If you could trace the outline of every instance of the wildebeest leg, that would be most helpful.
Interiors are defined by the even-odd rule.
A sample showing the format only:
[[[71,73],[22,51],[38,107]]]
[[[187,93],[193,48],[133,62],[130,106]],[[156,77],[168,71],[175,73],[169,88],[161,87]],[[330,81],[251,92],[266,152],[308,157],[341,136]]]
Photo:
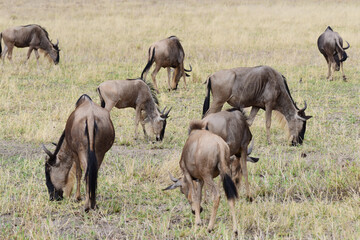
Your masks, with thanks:
[[[25,65],[27,63],[30,57],[31,53],[34,49],[32,46],[30,46],[27,54],[27,58],[24,63]]]
[[[247,121],[248,125],[251,126],[254,120],[256,115],[258,112],[260,108],[256,107],[253,106],[251,109],[251,111]]]
[[[244,147],[241,151],[240,163],[241,167],[242,174],[244,178],[245,186],[247,195],[247,199],[250,201],[252,201],[252,198],[250,194],[249,183],[248,179],[247,162],[246,163],[247,155],[247,149],[245,148]]]
[[[331,72],[331,64],[332,63],[328,62],[328,72],[327,79],[330,80]]]
[[[141,118],[140,123],[142,127],[144,135],[147,141],[149,138],[147,132],[146,133],[145,123],[144,119],[146,118],[146,113],[144,112],[141,113]]]
[[[192,198],[193,199],[193,203],[195,214],[195,219],[196,225],[201,225],[201,220],[200,216],[201,210],[201,204],[202,188],[204,183],[202,182],[200,182],[192,181],[193,185],[194,194]]]
[[[141,114],[141,109],[138,105],[136,108],[135,124],[135,139],[139,138],[138,137],[138,126],[140,122]]]
[[[266,112],[265,111],[266,124],[266,128],[267,138],[268,144],[271,144],[270,137],[270,132],[271,122],[272,108],[269,106],[265,106]]]
[[[89,176],[86,176],[85,180],[86,184],[86,188],[85,205],[85,210],[86,212],[89,211],[90,207],[90,199],[89,180]],[[87,154],[84,149],[84,151],[80,151],[78,154],[78,159],[80,164],[77,164],[83,166],[84,169],[87,169]],[[81,175],[80,178],[77,178],[77,190],[76,197],[78,197],[78,193],[80,193],[80,184],[79,180],[80,180],[81,180]],[[77,171],[79,167],[80,169],[80,166],[77,166]],[[78,171],[77,174],[78,176]]]
[[[4,44],[4,49],[1,55],[3,64],[4,64],[4,60],[6,55],[8,52],[8,48],[6,44]]]
[[[340,66],[343,78],[344,79],[342,80],[346,82],[347,80],[346,75],[345,77],[343,66],[343,62],[340,62]]]
[[[168,89],[170,92],[171,88],[170,84],[171,74],[171,68],[169,67],[167,67],[168,79]]]
[[[76,166],[74,161],[67,177],[67,179],[66,184],[63,190],[64,194],[65,197],[69,198],[71,195],[73,187],[75,182],[76,176]]]
[[[175,81],[177,81],[177,77],[179,73],[180,70],[179,67],[180,66],[176,67],[173,74],[172,81],[173,86],[170,88],[175,89],[177,89],[178,84],[179,83]]]
[[[237,225],[237,221],[235,213],[235,199],[228,199],[228,202],[230,210],[232,216],[233,224],[233,231],[236,236],[238,234]]]
[[[161,65],[156,63],[155,69],[154,70],[151,75],[152,76],[152,80],[154,84],[155,90],[156,88],[157,93],[159,93],[158,87],[156,81],[156,76],[161,67]]]
[[[81,191],[80,193],[81,183],[82,171],[80,162],[78,159],[76,162],[75,160],[76,168],[76,178],[77,182],[76,189],[75,199],[78,201],[82,200],[81,199]]]
[[[39,59],[40,57],[37,49],[34,49],[35,54],[37,63],[37,66],[39,66]]]
[[[186,77],[183,63],[181,63],[180,68],[182,72],[182,76],[184,80],[185,89],[187,89],[186,81]]]
[[[8,58],[11,63],[12,61],[12,55],[13,47],[15,46],[11,45],[9,46],[8,47],[8,54],[7,58]]]
[[[213,228],[215,221],[216,215],[218,208],[220,200],[220,194],[219,190],[216,185],[211,176],[208,177],[204,179],[204,181],[210,188],[212,190],[213,194],[213,206],[211,215],[207,231],[210,232],[214,229]]]

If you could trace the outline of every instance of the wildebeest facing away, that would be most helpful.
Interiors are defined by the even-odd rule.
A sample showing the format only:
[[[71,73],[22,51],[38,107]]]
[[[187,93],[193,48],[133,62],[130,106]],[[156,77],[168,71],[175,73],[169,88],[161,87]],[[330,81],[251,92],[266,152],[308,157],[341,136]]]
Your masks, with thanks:
[[[343,49],[343,40],[337,32],[334,32],[332,28],[328,26],[324,33],[319,36],[317,43],[319,51],[322,53],[326,60],[328,65],[328,74],[327,79],[332,80],[334,71],[339,71],[341,67],[344,82],[346,81],[346,77],[344,73],[343,66],[343,62],[347,59],[347,55],[345,51],[347,49],[351,46],[349,44],[346,40],[348,46]]]
[[[185,87],[186,89],[186,76],[190,76],[184,72],[191,72],[192,70],[190,65],[190,70],[184,69],[184,62],[185,54],[182,46],[179,40],[176,36],[171,36],[167,38],[154,43],[150,46],[149,51],[148,62],[143,71],[141,77],[145,82],[147,73],[155,61],[155,68],[151,75],[155,88],[159,93],[158,88],[156,81],[156,76],[161,67],[167,68],[168,76],[168,89],[177,89],[178,84],[181,77],[182,76],[184,80]],[[173,75],[172,81],[170,85],[171,69],[170,68],[175,68]]]
[[[247,119],[242,110],[233,108],[225,111],[214,113],[207,115],[204,119],[200,120],[195,120],[192,122],[199,125],[201,129],[205,129],[219,136],[228,144],[230,151],[230,156],[235,155],[236,159],[232,163],[232,178],[235,179],[235,183],[239,186],[241,181],[241,176],[243,175],[245,179],[245,183],[247,194],[248,199],[251,200],[252,199],[250,194],[248,178],[247,165],[245,161],[256,162],[260,159],[254,158],[249,156],[252,150],[252,145],[248,150],[248,146],[252,139],[252,135],[248,126]]]
[[[202,210],[201,206],[202,190],[205,183],[213,193],[213,207],[207,231],[211,231],[214,225],[216,214],[220,200],[220,192],[213,179],[220,174],[221,178],[232,216],[233,222],[233,230],[236,235],[237,233],[237,223],[234,208],[235,200],[238,196],[236,186],[231,178],[230,161],[230,149],[224,140],[220,137],[206,130],[200,130],[202,126],[192,122],[190,124],[190,134],[184,146],[180,161],[180,167],[184,176],[180,179],[173,178],[170,174],[170,178],[175,183],[164,189],[165,190],[171,190],[180,187],[181,192],[185,195],[189,202],[193,213],[195,213],[195,223],[200,226],[201,222],[200,213]]]
[[[151,90],[152,86],[140,79],[129,79],[125,80],[110,80],[100,84],[97,89],[101,102],[101,106],[106,108],[109,112],[114,106],[119,109],[131,107],[136,110],[135,127],[135,136],[137,139],[138,133],[137,129],[139,123],[141,123],[145,137],[148,138],[145,128],[145,123],[150,122],[157,141],[162,141],[164,136],[167,122],[166,121],[171,108],[166,112],[165,111],[166,107],[161,113],[157,108],[158,100],[153,90]]]
[[[90,97],[86,95],[82,95],[77,102],[75,110],[70,115],[68,119],[63,133],[57,145],[54,153],[51,153],[43,144],[43,150],[47,153],[48,157],[45,164],[46,183],[51,200],[62,200],[63,193],[66,188],[73,188],[68,184],[74,184],[69,179],[69,173],[71,168],[75,162],[77,185],[76,198],[80,201],[80,183],[82,172],[81,168],[86,169],[85,179],[86,181],[86,194],[85,211],[96,208],[96,194],[98,170],[103,160],[105,154],[111,147],[114,141],[115,134],[113,125],[108,111],[102,108],[93,102]]]
[[[269,66],[260,66],[256,67],[243,67],[218,71],[207,78],[207,95],[204,102],[203,109],[203,116],[212,113],[219,112],[225,102],[236,108],[252,107],[248,121],[250,127],[257,113],[260,108],[265,110],[267,137],[268,144],[270,144],[270,131],[272,110],[276,110],[282,114],[286,120],[289,128],[290,137],[290,141],[292,145],[302,144],[304,138],[306,127],[306,121],[312,117],[305,115],[306,103],[304,108],[300,109],[297,107],[291,96],[285,77]],[[213,101],[210,107],[210,91],[213,95]]]
[[[27,61],[30,57],[32,51],[34,50],[36,56],[37,64],[39,57],[38,49],[42,50],[51,57],[55,64],[58,64],[60,57],[59,52],[60,50],[58,46],[59,42],[58,39],[56,44],[52,43],[49,38],[48,33],[44,28],[40,26],[35,24],[30,24],[32,25],[19,26],[7,29],[0,34],[0,53],[2,56],[3,63],[6,55],[8,52],[8,58],[11,62],[12,58],[12,52],[14,47],[22,48],[29,47],[27,55]],[[1,46],[1,38],[3,39],[5,47],[2,53]]]

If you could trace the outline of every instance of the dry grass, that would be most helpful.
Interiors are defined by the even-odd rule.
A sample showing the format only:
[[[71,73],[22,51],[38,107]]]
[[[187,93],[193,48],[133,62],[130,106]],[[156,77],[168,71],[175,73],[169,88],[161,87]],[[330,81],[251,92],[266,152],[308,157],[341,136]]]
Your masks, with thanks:
[[[177,191],[163,193],[161,189],[170,184],[167,171],[180,175],[178,163],[182,147],[185,142],[189,120],[200,118],[205,91],[204,81],[209,74],[220,69],[241,66],[270,65],[286,76],[293,98],[300,106],[304,99],[308,104],[307,114],[315,116],[308,122],[304,145],[296,148],[286,145],[286,134],[275,120],[272,129],[272,145],[267,145],[263,112],[258,115],[251,129],[256,143],[253,155],[261,158],[258,164],[249,164],[251,189],[256,198],[254,203],[245,202],[243,192],[236,206],[241,238],[312,239],[353,239],[360,235],[359,206],[360,177],[359,150],[360,142],[359,55],[360,37],[358,29],[360,5],[356,0],[342,1],[222,1],[33,1],[7,1],[0,3],[0,29],[33,23],[44,26],[53,40],[59,39],[61,51],[60,65],[54,66],[41,56],[39,70],[33,55],[27,65],[22,65],[28,49],[15,49],[13,65],[6,60],[0,70],[0,238],[67,239],[117,239],[121,238],[138,239],[193,238],[232,239],[229,211],[224,196],[220,205],[214,232],[206,234],[206,227],[194,229],[194,220],[186,199]],[[146,63],[148,46],[155,41],[175,34],[181,39],[186,55],[185,64],[191,63],[194,68],[186,91],[182,81],[177,92],[166,92],[166,70],[161,70],[158,76],[160,106],[173,107],[163,143],[151,144],[142,139],[134,140],[134,109],[114,110],[111,114],[116,130],[116,141],[101,167],[98,188],[98,210],[85,214],[81,204],[68,199],[62,202],[48,202],[43,169],[44,156],[39,143],[57,141],[78,97],[85,92],[98,102],[95,89],[103,80],[139,77]],[[349,58],[344,64],[349,83],[342,82],[340,73],[336,73],[334,82],[325,81],[327,70],[325,61],[316,47],[317,38],[329,24],[352,45],[348,52]],[[206,203],[202,215],[206,225],[209,219],[211,204]]]

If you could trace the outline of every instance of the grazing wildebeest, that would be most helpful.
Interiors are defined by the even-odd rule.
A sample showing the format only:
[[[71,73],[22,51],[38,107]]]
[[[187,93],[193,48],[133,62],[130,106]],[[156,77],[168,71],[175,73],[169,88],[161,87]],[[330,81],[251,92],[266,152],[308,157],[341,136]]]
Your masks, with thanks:
[[[349,44],[346,40],[348,46],[345,48],[343,48],[343,40],[337,32],[334,32],[332,28],[328,26],[324,33],[319,36],[317,43],[319,51],[322,53],[326,60],[328,65],[328,74],[327,79],[332,80],[334,71],[339,71],[341,67],[344,82],[346,81],[346,77],[344,73],[343,66],[343,62],[347,59],[347,55],[345,51],[347,49],[351,46]]]
[[[257,113],[260,108],[265,110],[267,136],[267,140],[270,145],[270,131],[272,110],[276,110],[282,114],[286,120],[289,128],[290,140],[292,145],[302,144],[304,138],[306,127],[306,121],[312,117],[305,115],[306,103],[304,109],[298,109],[291,96],[285,77],[269,66],[259,66],[257,67],[243,67],[219,71],[209,76],[207,80],[207,95],[204,102],[203,109],[203,116],[210,113],[219,112],[225,102],[236,108],[252,107],[248,121],[249,125],[251,125]],[[213,95],[213,101],[210,107],[210,91]]]
[[[213,207],[211,216],[207,230],[211,231],[214,225],[216,214],[220,200],[220,192],[213,179],[220,174],[221,178],[232,216],[233,222],[233,230],[237,235],[237,223],[234,208],[235,200],[238,196],[236,186],[231,178],[230,159],[230,149],[224,140],[220,137],[206,130],[201,130],[202,126],[196,123],[192,122],[190,124],[190,134],[184,146],[180,161],[180,167],[184,176],[180,179],[173,178],[170,174],[170,178],[175,183],[164,189],[165,190],[170,190],[179,187],[181,191],[186,197],[190,203],[192,212],[195,213],[195,223],[200,226],[201,222],[200,213],[202,210],[201,206],[202,190],[205,183],[213,193]]]
[[[233,161],[232,167],[233,171],[232,176],[239,188],[241,180],[241,175],[243,175],[245,179],[245,183],[247,194],[248,199],[251,200],[250,192],[249,187],[247,167],[246,161],[256,162],[260,159],[247,156],[250,155],[252,150],[252,145],[248,150],[248,146],[252,139],[252,135],[248,126],[247,119],[242,110],[234,108],[224,111],[214,113],[207,115],[204,119],[200,120],[193,120],[203,129],[205,129],[221,137],[228,145],[230,149],[230,156],[235,155],[237,161]]]
[[[177,89],[178,84],[182,75],[184,80],[185,88],[186,90],[186,76],[190,76],[184,72],[191,72],[192,70],[191,65],[189,70],[184,68],[184,62],[185,54],[182,46],[179,40],[176,36],[171,36],[155,43],[150,46],[149,51],[148,62],[143,71],[141,75],[141,79],[145,81],[147,73],[151,67],[154,61],[156,65],[154,70],[151,75],[155,88],[158,93],[158,89],[156,81],[156,76],[161,67],[167,68],[168,74],[168,89]],[[175,69],[172,80],[170,85],[171,68]]]
[[[72,184],[72,182],[68,182],[69,174],[71,168],[75,162],[77,184],[76,198],[80,201],[80,182],[82,173],[81,168],[86,169],[85,179],[86,181],[86,194],[85,211],[96,208],[96,194],[98,170],[103,160],[105,154],[111,147],[114,141],[115,134],[113,125],[108,111],[102,108],[93,102],[90,97],[84,94],[79,99],[76,104],[76,107],[69,117],[66,124],[65,129],[57,145],[54,153],[51,153],[43,144],[43,150],[47,153],[48,157],[45,164],[46,183],[51,200],[61,200],[62,198],[64,189],[69,188],[68,184]]]
[[[8,58],[11,62],[12,58],[12,52],[14,47],[22,48],[29,47],[27,55],[27,61],[30,57],[32,51],[34,50],[35,52],[37,63],[38,65],[39,54],[38,49],[45,51],[51,58],[55,64],[58,64],[60,57],[59,52],[60,50],[58,46],[59,42],[58,39],[56,44],[52,43],[49,38],[48,33],[44,28],[40,26],[35,24],[30,24],[32,25],[20,26],[7,29],[0,34],[0,51],[2,58],[3,62],[6,55],[8,52]],[[3,53],[1,50],[1,39],[2,37],[5,45]]]
[[[157,107],[158,101],[156,95],[152,89],[151,84],[147,83],[140,79],[128,79],[126,80],[110,80],[100,84],[97,89],[101,102],[101,106],[106,108],[109,112],[114,106],[119,109],[131,107],[136,110],[135,125],[135,136],[137,139],[138,133],[137,129],[139,123],[141,123],[145,137],[148,138],[145,128],[145,123],[150,122],[157,141],[162,141],[165,133],[166,123],[171,108],[165,113],[165,107],[161,113]]]

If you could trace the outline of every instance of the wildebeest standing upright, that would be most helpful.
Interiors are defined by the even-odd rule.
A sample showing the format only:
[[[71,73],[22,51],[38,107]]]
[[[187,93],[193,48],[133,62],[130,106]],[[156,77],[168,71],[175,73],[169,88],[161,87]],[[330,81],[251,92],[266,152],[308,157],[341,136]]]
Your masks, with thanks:
[[[185,73],[193,71],[190,65],[190,70],[184,69],[184,62],[185,54],[182,46],[179,40],[176,36],[171,36],[167,38],[154,43],[150,46],[148,54],[148,62],[143,71],[140,77],[144,80],[146,80],[146,76],[153,63],[155,62],[155,68],[151,75],[154,85],[158,93],[158,87],[156,81],[156,76],[161,67],[167,68],[168,76],[168,89],[177,89],[178,84],[181,77],[182,76],[184,80],[185,87],[186,89],[186,76],[190,76]],[[170,85],[171,70],[170,67],[175,69],[172,80]]]
[[[85,212],[96,207],[96,191],[98,170],[103,160],[105,154],[111,147],[114,141],[115,134],[113,125],[108,111],[94,103],[88,95],[82,95],[76,103],[76,107],[69,117],[66,123],[65,129],[57,145],[54,153],[51,153],[43,144],[43,149],[49,156],[45,164],[46,183],[51,200],[58,200],[62,199],[63,192],[66,188],[73,187],[68,184],[73,184],[69,181],[69,172],[75,162],[77,185],[76,199],[80,200],[80,182],[82,173],[81,168],[86,169],[85,179],[86,181],[86,193]]]
[[[244,176],[247,196],[250,201],[252,199],[250,194],[248,178],[247,165],[247,161],[253,162],[257,162],[259,158],[254,158],[249,156],[252,150],[252,145],[248,150],[248,146],[252,139],[252,135],[248,125],[246,117],[242,110],[234,108],[225,111],[221,111],[216,113],[208,114],[204,119],[200,120],[193,120],[193,123],[195,123],[202,127],[201,128],[209,131],[219,136],[228,144],[230,151],[230,156],[235,155],[235,159],[232,164],[232,176],[239,188],[241,180],[241,176]]]
[[[10,61],[12,60],[12,52],[14,47],[22,48],[29,47],[27,55],[27,61],[30,57],[32,51],[34,50],[36,56],[37,64],[39,57],[38,49],[45,51],[51,58],[55,64],[58,64],[60,59],[59,52],[60,50],[58,46],[59,41],[55,44],[52,43],[49,38],[48,33],[44,28],[40,26],[35,24],[30,25],[13,27],[5,30],[0,34],[0,51],[2,58],[3,62],[7,53]],[[2,53],[1,46],[1,37],[4,42],[4,50]]]
[[[235,199],[239,196],[235,184],[231,178],[230,161],[230,151],[228,146],[222,138],[206,130],[201,130],[202,127],[196,122],[190,122],[190,134],[184,146],[179,164],[184,176],[180,179],[173,178],[170,174],[171,180],[175,183],[163,190],[170,190],[178,187],[188,200],[191,206],[191,209],[195,215],[195,223],[200,226],[201,222],[200,213],[202,210],[201,206],[202,190],[205,183],[213,193],[213,208],[207,230],[211,231],[214,225],[216,214],[220,200],[220,192],[213,179],[219,175],[220,175],[224,190],[229,204],[233,222],[233,230],[236,235],[237,233],[237,223],[234,206],[235,206]]]
[[[165,113],[165,109],[161,112],[157,109],[158,100],[155,93],[151,89],[152,86],[140,79],[128,79],[126,80],[112,80],[106,81],[100,84],[97,89],[101,102],[101,106],[105,108],[109,111],[114,107],[121,109],[131,107],[136,110],[135,125],[135,136],[137,139],[138,133],[137,129],[140,122],[141,123],[145,137],[147,138],[147,134],[145,128],[145,122],[150,122],[157,141],[162,141],[164,136],[167,122],[166,121],[171,108]]]
[[[299,109],[296,105],[291,96],[285,77],[269,66],[260,66],[256,67],[243,67],[218,71],[207,78],[207,95],[204,102],[203,109],[203,116],[220,111],[225,102],[234,107],[239,108],[252,107],[248,121],[249,125],[251,125],[257,113],[260,108],[265,110],[267,137],[268,144],[270,142],[270,130],[272,109],[280,112],[285,118],[288,124],[290,135],[290,140],[292,145],[302,144],[304,138],[306,127],[306,121],[312,117],[305,115],[306,103],[304,109]],[[210,107],[210,91],[213,95],[213,101]]]
[[[343,49],[343,40],[337,32],[334,32],[332,28],[328,26],[324,33],[319,36],[317,43],[319,51],[322,53],[326,60],[328,65],[328,74],[327,79],[332,80],[333,78],[333,71],[337,71],[341,68],[342,73],[344,82],[346,81],[346,77],[344,73],[343,66],[343,62],[347,59],[347,55],[345,51],[347,49],[351,46],[349,44],[346,40],[348,46]]]

